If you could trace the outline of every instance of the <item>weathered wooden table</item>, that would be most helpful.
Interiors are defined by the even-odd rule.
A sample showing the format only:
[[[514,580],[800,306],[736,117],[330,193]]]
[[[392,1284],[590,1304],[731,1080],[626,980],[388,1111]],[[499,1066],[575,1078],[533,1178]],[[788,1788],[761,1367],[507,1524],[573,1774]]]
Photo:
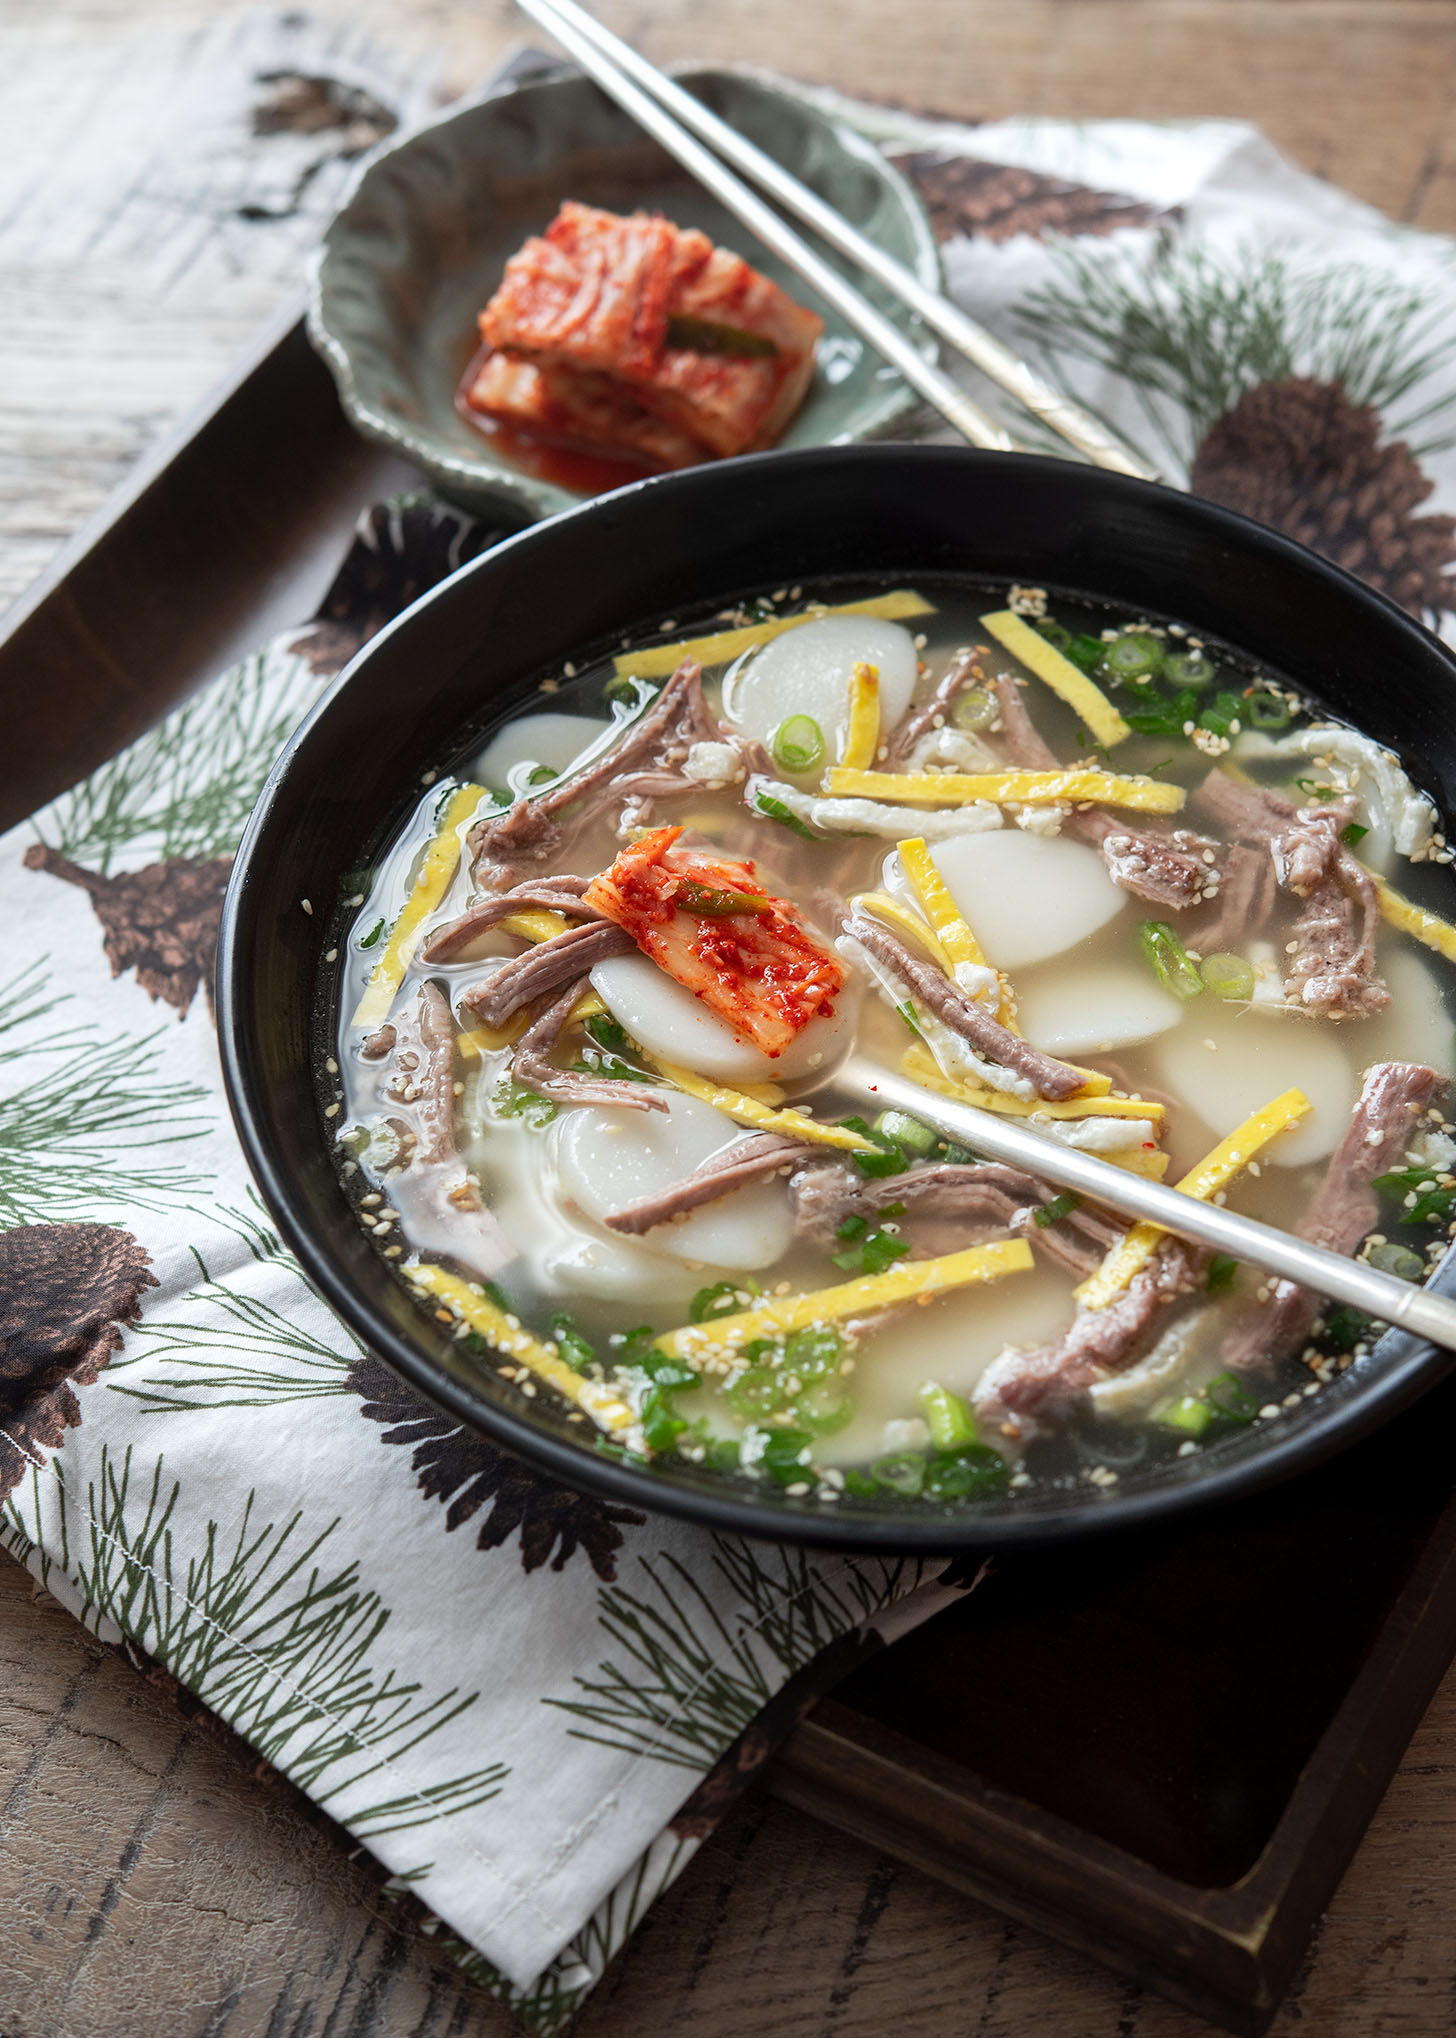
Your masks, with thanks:
[[[253,133],[259,73],[288,68],[391,83],[394,103],[416,111],[481,77],[522,33],[507,0],[320,0],[311,11],[267,14],[220,0],[0,0],[0,601],[13,597],[296,282],[300,259],[344,173],[337,134]],[[202,2034],[501,2034],[509,2020],[435,1952],[416,1912],[383,1892],[381,1870],[166,1681],[95,1645],[8,1560],[0,1560],[0,2031],[8,2038],[202,2038]],[[601,13],[654,57],[756,58],[789,73],[960,115],[1235,115],[1253,119],[1297,159],[1409,223],[1456,232],[1456,0],[869,0],[598,0]],[[581,2033],[649,2038],[695,2026],[705,2037],[850,2038],[857,2032],[1089,2038],[1193,2038],[1195,2020],[909,1870],[759,1795],[730,1820],[651,1917],[583,2015]],[[1438,2038],[1456,2026],[1456,1671],[1438,1694],[1274,2030],[1336,2038]]]

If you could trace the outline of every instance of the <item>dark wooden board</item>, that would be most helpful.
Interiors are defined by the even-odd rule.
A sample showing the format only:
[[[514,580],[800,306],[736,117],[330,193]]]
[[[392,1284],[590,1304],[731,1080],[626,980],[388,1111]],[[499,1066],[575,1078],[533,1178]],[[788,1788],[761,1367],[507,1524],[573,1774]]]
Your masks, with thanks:
[[[1381,1436],[1278,1493],[1179,1529],[1004,1561],[977,1593],[853,1676],[794,1736],[768,1777],[774,1793],[1093,1955],[1236,2032],[1263,2031],[1456,1645],[1456,1510],[1444,1442],[1456,1413],[1456,1382]],[[0,768],[0,816],[7,825],[75,779],[233,658],[310,613],[322,596],[361,508],[419,478],[352,435],[294,313],[263,335],[228,383],[113,500],[9,618],[0,643],[0,694],[16,719]]]

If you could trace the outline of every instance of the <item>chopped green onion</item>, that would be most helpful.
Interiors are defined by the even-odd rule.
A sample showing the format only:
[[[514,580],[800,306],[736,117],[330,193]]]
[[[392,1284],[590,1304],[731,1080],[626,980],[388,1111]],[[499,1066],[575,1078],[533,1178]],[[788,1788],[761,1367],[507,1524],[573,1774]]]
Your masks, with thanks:
[[[1373,1185],[1379,1192],[1402,1199],[1414,1192],[1416,1201],[1401,1211],[1401,1221],[1412,1224],[1449,1219],[1456,1211],[1456,1187],[1437,1186],[1438,1169],[1420,1166],[1385,1174],[1376,1178]]]
[[[772,743],[772,756],[780,769],[796,775],[812,771],[824,760],[825,744],[822,730],[818,722],[810,716],[799,714],[789,717],[775,732]]]
[[[1221,738],[1227,738],[1241,727],[1244,702],[1239,695],[1226,691],[1219,691],[1212,703],[1200,713],[1197,719],[1197,726]]]
[[[867,1468],[869,1476],[876,1485],[908,1496],[918,1494],[924,1484],[927,1466],[925,1457],[919,1453],[901,1452],[887,1455],[876,1460]]]
[[[979,1163],[980,1156],[972,1150],[954,1142],[943,1142],[942,1156],[945,1162],[952,1165],[974,1165]]]
[[[1167,922],[1145,921],[1140,927],[1140,943],[1144,957],[1160,983],[1176,998],[1186,1001],[1200,994],[1204,987],[1203,980],[1180,938]]]
[[[1253,996],[1255,977],[1253,966],[1242,957],[1229,953],[1217,953],[1203,959],[1199,967],[1203,983],[1217,998],[1232,1002],[1249,1001]]]
[[[528,777],[527,782],[528,786],[536,786],[551,782],[561,775],[558,771],[546,764],[539,764],[533,768]]]
[[[1346,1351],[1374,1328],[1375,1320],[1364,1312],[1344,1303],[1328,1307],[1320,1326],[1320,1336],[1333,1345],[1337,1351]]]
[[[762,815],[780,823],[806,840],[817,842],[821,839],[809,826],[793,813],[784,801],[760,789],[756,796],[756,809]]]
[[[911,1115],[898,1110],[888,1110],[879,1114],[872,1127],[872,1136],[893,1142],[907,1152],[922,1156],[929,1154],[938,1141],[930,1127]]]
[[[711,887],[691,879],[680,879],[673,890],[673,902],[675,906],[699,916],[714,917],[763,914],[775,910],[775,901],[766,894],[738,892]]]
[[[821,1377],[838,1369],[844,1353],[843,1338],[829,1325],[810,1325],[792,1333],[784,1346],[784,1362],[786,1370],[792,1375],[807,1380]]]
[[[1180,687],[1200,690],[1211,684],[1216,676],[1216,668],[1202,651],[1182,650],[1170,653],[1166,658],[1164,674],[1167,681]]]
[[[1230,1371],[1220,1374],[1208,1383],[1204,1391],[1205,1398],[1217,1414],[1227,1420],[1241,1424],[1251,1423],[1258,1416],[1259,1402],[1247,1389],[1237,1375]]]
[[[634,1370],[644,1373],[656,1386],[665,1390],[679,1390],[701,1386],[701,1376],[683,1360],[649,1347],[634,1351],[631,1362]]]
[[[880,1178],[902,1172],[907,1164],[905,1153],[898,1145],[874,1131],[862,1117],[853,1116],[840,1121],[842,1128],[859,1133],[875,1142],[880,1151],[872,1153],[857,1149],[850,1157],[860,1172],[868,1178]]]
[[[1351,821],[1341,833],[1339,838],[1342,844],[1353,849],[1360,843],[1369,832],[1368,827]]]
[[[740,1468],[741,1458],[741,1445],[738,1439],[718,1437],[705,1440],[705,1463],[714,1471],[732,1471]]]
[[[506,1117],[519,1117],[529,1126],[540,1127],[546,1125],[556,1116],[556,1104],[523,1085],[506,1076],[496,1087],[492,1094],[492,1103],[499,1115]]]
[[[366,935],[361,938],[358,944],[360,948],[368,949],[376,945],[385,931],[386,921],[382,916],[374,925]]]
[[[596,1014],[586,1020],[585,1029],[596,1044],[607,1052],[620,1053],[626,1050],[629,1044],[628,1037],[621,1025],[608,1014]]]
[[[687,1420],[677,1414],[668,1395],[654,1387],[643,1399],[638,1413],[644,1440],[653,1453],[661,1453],[673,1449],[681,1435],[689,1426]]]
[[[895,1234],[882,1230],[871,1231],[861,1242],[832,1255],[832,1263],[844,1271],[869,1275],[882,1273],[897,1261],[907,1256],[910,1247]]]
[[[743,1291],[757,1292],[757,1285],[745,1277],[738,1281],[723,1280],[697,1291],[690,1304],[690,1319],[695,1325],[738,1313],[744,1307],[740,1297]]]
[[[1102,666],[1108,678],[1118,682],[1150,680],[1162,671],[1166,655],[1162,640],[1148,632],[1133,631],[1119,637],[1102,647]]]
[[[1211,1294],[1223,1292],[1232,1286],[1239,1264],[1235,1258],[1227,1254],[1215,1253],[1210,1261],[1206,1278],[1206,1291]]]
[[[1043,638],[1064,654],[1073,641],[1072,633],[1047,615],[1034,619],[1032,626]]]
[[[845,1427],[855,1413],[852,1398],[837,1379],[824,1379],[812,1383],[801,1392],[792,1404],[792,1414],[815,1435],[830,1435]]]
[[[584,1372],[597,1358],[596,1350],[580,1330],[571,1314],[562,1310],[551,1314],[548,1321],[561,1358],[579,1372]]]
[[[1292,707],[1282,696],[1260,688],[1247,694],[1243,702],[1243,715],[1254,730],[1275,731],[1287,727],[1292,718]]]
[[[999,715],[999,702],[989,689],[980,686],[967,689],[956,698],[951,713],[951,721],[956,728],[971,732],[982,732],[993,726]]]
[[[667,318],[664,343],[670,347],[710,354],[749,358],[777,356],[779,349],[773,338],[732,324],[681,313],[671,313]]]
[[[924,1497],[946,1500],[978,1497],[999,1491],[1005,1486],[1009,1475],[1006,1461],[995,1451],[983,1445],[973,1445],[933,1458],[926,1466],[922,1489]]]
[[[1159,1426],[1182,1432],[1189,1437],[1200,1436],[1214,1420],[1214,1412],[1205,1398],[1195,1395],[1188,1395],[1163,1411],[1156,1419]]]
[[[897,1013],[912,1032],[920,1036],[921,1030],[913,1003],[905,1001],[896,1005]]]
[[[1101,664],[1105,647],[1100,637],[1086,633],[1074,635],[1067,645],[1060,647],[1069,660],[1090,676]]]
[[[784,1428],[772,1432],[759,1460],[760,1468],[776,1483],[787,1486],[798,1483],[810,1476],[809,1465],[813,1439],[809,1431]]]
[[[788,1407],[792,1396],[786,1384],[786,1376],[781,1368],[770,1366],[753,1366],[746,1371],[727,1389],[728,1399],[738,1413],[751,1420],[775,1414]]]
[[[581,1059],[572,1065],[574,1072],[598,1075],[608,1079],[652,1083],[656,1080],[654,1075],[608,1052],[592,1047],[584,1050]]]
[[[1292,783],[1308,798],[1326,800],[1337,797],[1336,788],[1309,777],[1298,777]]]
[[[862,1238],[869,1229],[868,1219],[860,1215],[851,1214],[839,1225],[836,1236],[840,1239],[850,1241]]]
[[[1393,1242],[1375,1246],[1366,1256],[1368,1263],[1374,1268],[1410,1282],[1420,1282],[1426,1270],[1424,1262],[1418,1254],[1406,1247]]]
[[[953,1451],[979,1443],[980,1439],[975,1417],[968,1403],[959,1395],[933,1382],[926,1382],[919,1388],[918,1397],[922,1412],[930,1430],[931,1440],[936,1448],[945,1451]]]
[[[1033,1211],[1034,1221],[1039,1228],[1047,1228],[1053,1225],[1079,1207],[1083,1200],[1081,1193],[1064,1191]]]

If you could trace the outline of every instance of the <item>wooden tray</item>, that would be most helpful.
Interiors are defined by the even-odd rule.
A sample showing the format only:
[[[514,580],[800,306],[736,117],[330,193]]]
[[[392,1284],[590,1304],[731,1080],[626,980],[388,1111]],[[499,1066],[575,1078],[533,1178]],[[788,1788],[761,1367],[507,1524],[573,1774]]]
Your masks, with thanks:
[[[767,1775],[774,1793],[1129,1973],[1233,2032],[1263,2031],[1456,1645],[1456,1518],[1447,1441],[1456,1418],[1455,1381],[1378,1437],[1275,1494],[1175,1529],[1005,1560],[979,1591],[853,1674],[795,1733]],[[319,605],[362,507],[420,478],[352,434],[293,308],[264,336],[228,382],[114,498],[0,625],[0,692],[11,722],[0,773],[0,826],[8,826],[90,770],[194,686]]]

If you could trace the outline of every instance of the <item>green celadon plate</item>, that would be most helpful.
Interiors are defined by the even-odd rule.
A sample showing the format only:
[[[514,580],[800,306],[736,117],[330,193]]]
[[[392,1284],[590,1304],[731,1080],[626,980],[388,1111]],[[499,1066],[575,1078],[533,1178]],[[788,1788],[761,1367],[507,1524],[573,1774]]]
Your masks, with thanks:
[[[314,269],[308,322],[311,338],[333,371],[345,410],[358,430],[419,465],[443,493],[468,507],[519,525],[575,505],[583,496],[513,466],[455,407],[456,390],[477,345],[476,315],[494,292],[507,258],[570,197],[615,211],[654,210],[733,249],[826,319],[816,373],[805,403],[780,443],[791,448],[882,436],[919,401],[901,378],[587,79],[574,76],[524,84],[468,104],[369,161],[327,232]],[[928,219],[912,189],[871,144],[776,83],[730,68],[679,71],[678,80],[935,288],[940,286],[939,257]],[[935,358],[934,342],[910,314],[856,274],[860,287]],[[848,265],[817,241],[817,250],[852,275]]]

